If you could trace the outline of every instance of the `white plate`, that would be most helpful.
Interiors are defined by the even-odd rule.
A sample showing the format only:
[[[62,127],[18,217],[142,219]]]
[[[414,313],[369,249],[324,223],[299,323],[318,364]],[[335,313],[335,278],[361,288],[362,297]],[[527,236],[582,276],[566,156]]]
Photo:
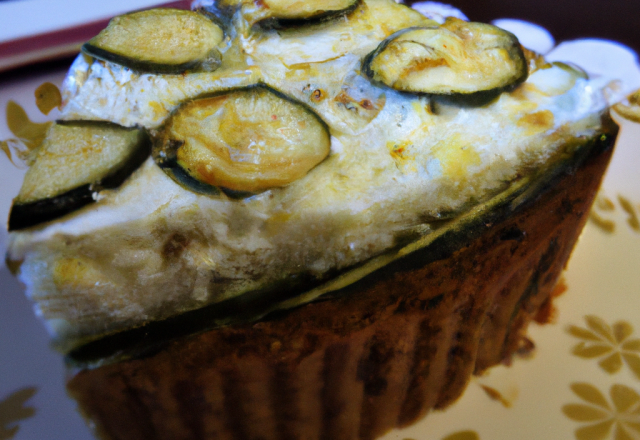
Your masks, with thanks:
[[[472,380],[462,398],[445,411],[432,413],[416,425],[385,435],[384,440],[426,439],[473,440],[512,440],[573,439],[577,429],[587,428],[585,439],[640,439],[640,431],[625,420],[640,424],[640,374],[634,375],[628,363],[623,361],[617,372],[608,373],[597,363],[620,350],[615,343],[607,342],[606,327],[602,339],[602,355],[589,359],[572,354],[572,350],[581,340],[567,332],[570,326],[587,328],[586,316],[594,316],[610,326],[618,322],[617,329],[633,328],[626,342],[640,337],[640,229],[628,220],[634,215],[640,218],[640,125],[625,122],[601,193],[611,201],[614,210],[594,209],[600,218],[615,224],[615,232],[607,233],[593,222],[588,223],[564,276],[568,291],[556,301],[558,312],[554,324],[530,327],[530,335],[538,347],[532,358],[516,360],[511,367],[495,367],[486,376]],[[43,326],[36,319],[18,284],[3,265],[0,274],[0,410],[12,405],[35,409],[35,415],[24,409],[23,418],[0,428],[0,438],[4,438],[2,429],[19,428],[15,440],[44,439],[89,440],[93,437],[75,409],[75,403],[65,395],[62,357],[48,348],[48,338]],[[45,119],[34,106],[33,90],[45,80],[60,84],[65,72],[59,71],[20,80],[0,82],[0,139],[10,138],[4,113],[8,99],[18,102],[35,121]],[[22,174],[3,155],[0,159],[0,217],[6,219],[12,197],[18,192]],[[599,422],[613,426],[606,435],[598,438],[587,427]],[[640,361],[640,343],[627,343],[626,359]],[[501,395],[503,402],[490,398],[482,385],[491,387]],[[616,435],[616,422],[623,422],[630,436]],[[600,395],[609,409],[585,401],[588,395],[593,403]],[[577,383],[584,384],[574,389],[583,391],[581,398],[570,386]],[[3,230],[0,237],[4,243],[6,234]]]

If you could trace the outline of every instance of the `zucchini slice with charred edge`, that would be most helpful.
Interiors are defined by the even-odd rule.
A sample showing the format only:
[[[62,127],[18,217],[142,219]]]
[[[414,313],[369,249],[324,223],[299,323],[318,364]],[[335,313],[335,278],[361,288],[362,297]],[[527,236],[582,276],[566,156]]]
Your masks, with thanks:
[[[156,161],[177,182],[202,194],[202,184],[231,191],[234,195],[257,192],[276,187],[284,186],[300,178],[324,159],[330,152],[330,134],[327,126],[313,111],[302,104],[262,84],[244,88],[234,89],[193,100],[182,105],[168,120],[155,142],[153,155]],[[201,184],[197,188],[190,188],[185,174]]]
[[[262,27],[269,28],[280,28],[303,25],[308,23],[332,19],[337,16],[351,12],[358,6],[361,0],[325,0],[321,1],[275,0],[246,1],[242,0],[222,0],[217,3],[224,9],[231,9],[240,5],[243,10],[243,17],[252,25],[257,24]]]
[[[35,152],[35,160],[27,172],[20,192],[14,201],[9,218],[9,230],[17,230],[26,228],[61,217],[94,201],[94,194],[102,189],[116,188],[150,156],[151,142],[145,130],[136,128],[127,128],[112,123],[97,121],[59,121],[51,126],[43,143]]]
[[[365,57],[363,64],[363,72],[371,79],[384,84],[396,90],[417,93],[442,94],[471,94],[479,92],[497,91],[524,81],[528,75],[527,62],[517,38],[510,33],[494,26],[482,23],[468,22],[449,17],[441,27],[415,27],[402,30],[392,35],[380,44],[377,49]]]
[[[221,56],[216,48],[224,37],[223,29],[206,16],[198,12],[174,9],[153,9],[123,15],[113,18],[107,27],[82,47],[83,51],[90,56],[122,65],[138,71],[158,73],[180,73],[190,69],[214,70],[219,66]]]

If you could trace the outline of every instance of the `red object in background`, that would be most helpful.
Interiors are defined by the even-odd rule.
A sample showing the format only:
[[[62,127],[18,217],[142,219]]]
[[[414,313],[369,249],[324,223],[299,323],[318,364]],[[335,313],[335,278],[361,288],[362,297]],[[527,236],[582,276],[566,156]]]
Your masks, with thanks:
[[[72,56],[78,53],[83,43],[95,36],[108,24],[110,17],[73,27],[7,41],[0,43],[0,72],[34,63]],[[179,0],[155,5],[159,7],[167,7],[183,9],[190,9],[191,0]]]

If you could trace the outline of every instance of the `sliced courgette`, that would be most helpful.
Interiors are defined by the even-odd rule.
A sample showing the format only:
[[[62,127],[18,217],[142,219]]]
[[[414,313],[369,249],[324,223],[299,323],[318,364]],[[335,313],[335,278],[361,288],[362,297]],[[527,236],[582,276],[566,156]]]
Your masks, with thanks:
[[[123,127],[112,123],[85,121],[59,121],[51,126],[42,144],[35,152],[35,159],[27,172],[21,189],[12,206],[9,221],[9,230],[24,229],[62,216],[94,201],[94,194],[102,189],[118,187],[149,155],[151,143],[146,131],[140,129]]]
[[[363,71],[371,79],[384,84],[397,90],[416,93],[443,94],[468,94],[498,90],[525,80],[527,76],[527,62],[516,37],[508,32],[488,24],[468,22],[449,17],[442,26],[410,28],[397,32],[381,43],[376,50],[370,53],[363,62]]]
[[[160,73],[180,73],[190,69],[213,70],[220,65],[220,54],[216,48],[224,38],[223,29],[205,15],[194,11],[171,9],[153,9],[127,14],[113,18],[105,29],[83,46],[82,50],[90,56],[119,64],[138,71]]]
[[[155,143],[153,155],[159,165],[175,180],[184,185],[185,179],[176,179],[175,171],[178,167],[200,183],[237,192],[259,192],[270,188],[284,186],[300,178],[324,159],[330,152],[330,135],[326,124],[309,108],[264,85],[230,90],[223,93],[194,100],[183,105],[170,117]]]
[[[319,0],[311,1],[289,0],[263,0],[259,1],[247,0],[221,0],[220,5],[225,8],[242,7],[242,15],[250,25],[258,24],[262,27],[285,27],[330,19],[336,16],[350,12],[358,6],[360,0]]]

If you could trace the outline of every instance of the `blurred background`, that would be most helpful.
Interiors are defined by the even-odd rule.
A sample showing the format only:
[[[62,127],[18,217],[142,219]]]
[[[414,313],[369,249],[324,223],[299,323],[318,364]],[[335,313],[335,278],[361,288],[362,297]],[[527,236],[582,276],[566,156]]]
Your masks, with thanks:
[[[0,0],[0,76],[0,80],[4,77],[3,73],[34,64],[62,60],[54,65],[58,66],[68,64],[79,51],[82,44],[100,32],[107,24],[111,17],[131,11],[158,6],[180,8],[189,8],[191,0],[116,0],[89,2],[82,0]],[[18,75],[26,71],[13,72]]]
[[[555,38],[557,42],[587,37],[594,37],[615,40],[633,48],[636,52],[640,52],[640,0],[545,0],[525,1],[503,0],[453,0],[448,2],[460,9],[468,16],[470,20],[487,22],[499,18],[516,18],[526,20],[540,25],[548,29]]]
[[[20,76],[29,70],[19,69],[39,62],[44,69],[52,64],[57,67],[69,63],[83,42],[99,32],[106,24],[109,18],[129,10],[142,9],[158,5],[183,8],[189,8],[190,0],[117,0],[90,2],[82,0],[0,0],[0,80],[9,76]],[[501,0],[452,0],[448,2],[462,10],[471,20],[488,22],[500,18],[513,18],[527,20],[547,28],[555,38],[557,42],[586,37],[592,37],[616,40],[640,52],[640,0],[547,0],[525,1]]]

